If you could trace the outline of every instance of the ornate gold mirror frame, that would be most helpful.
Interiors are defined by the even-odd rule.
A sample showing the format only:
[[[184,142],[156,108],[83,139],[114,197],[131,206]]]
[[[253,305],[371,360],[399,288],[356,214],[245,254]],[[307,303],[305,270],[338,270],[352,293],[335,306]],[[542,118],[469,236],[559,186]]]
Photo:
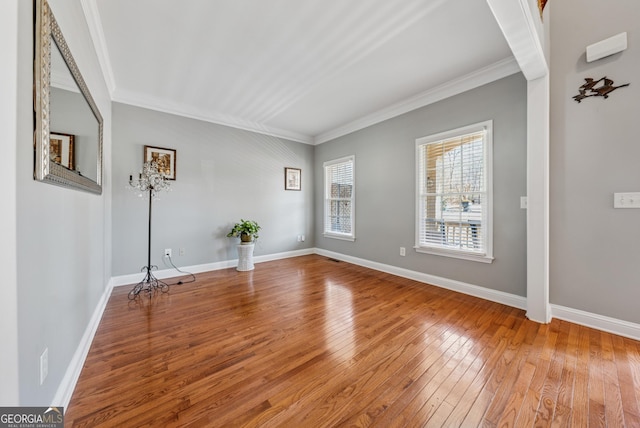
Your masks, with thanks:
[[[34,79],[34,111],[35,115],[34,146],[35,150],[34,179],[52,184],[86,191],[98,194],[102,194],[103,119],[92,97],[46,0],[36,0]],[[66,150],[70,148],[71,152],[65,162],[60,161],[59,153],[62,142],[57,140],[52,144],[52,134],[73,134],[72,144],[67,142]],[[72,76],[65,88],[52,87],[52,71]],[[65,111],[60,111],[60,105],[68,105],[67,99],[71,98],[85,101],[75,101],[75,105]],[[54,93],[63,93],[65,100],[56,100],[54,109],[52,105]],[[55,56],[59,50],[63,60],[58,64],[52,60],[52,49]],[[52,129],[52,117],[56,118],[57,126],[66,129]],[[74,116],[76,110],[82,110],[87,112],[79,116]],[[66,64],[66,70],[53,70],[55,66],[63,69]]]

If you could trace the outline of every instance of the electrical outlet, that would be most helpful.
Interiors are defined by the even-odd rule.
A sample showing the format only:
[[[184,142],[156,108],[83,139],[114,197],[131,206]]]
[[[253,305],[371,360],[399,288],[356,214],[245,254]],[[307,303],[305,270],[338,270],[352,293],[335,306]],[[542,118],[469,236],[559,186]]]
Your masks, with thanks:
[[[44,352],[41,354],[40,359],[40,384],[41,386],[44,382],[48,374],[48,348],[45,348]]]
[[[180,248],[179,251],[179,256],[184,256],[185,254],[185,248]]]
[[[406,255],[406,251],[405,247],[400,247],[400,256],[404,256]]]
[[[169,249],[165,249],[164,252],[164,256],[167,257],[171,257],[172,255],[172,251],[169,247]]]
[[[614,208],[640,208],[640,193],[636,192],[625,192],[621,193],[614,193]]]

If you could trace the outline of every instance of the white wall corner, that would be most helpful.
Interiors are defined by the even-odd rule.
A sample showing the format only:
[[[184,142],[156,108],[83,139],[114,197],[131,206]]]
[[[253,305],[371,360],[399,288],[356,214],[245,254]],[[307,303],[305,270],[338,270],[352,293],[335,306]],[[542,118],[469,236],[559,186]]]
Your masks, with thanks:
[[[112,99],[116,86],[115,79],[112,68],[99,12],[96,0],[80,0],[83,12],[86,20],[93,44],[104,78],[107,88]]]

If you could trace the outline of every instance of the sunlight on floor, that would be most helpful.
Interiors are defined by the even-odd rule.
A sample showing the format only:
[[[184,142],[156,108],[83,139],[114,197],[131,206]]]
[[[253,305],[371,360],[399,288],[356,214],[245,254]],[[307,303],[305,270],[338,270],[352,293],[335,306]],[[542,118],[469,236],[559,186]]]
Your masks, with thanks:
[[[333,357],[344,361],[352,358],[355,354],[356,348],[354,328],[353,307],[353,297],[350,289],[327,280],[325,284],[325,294],[326,298],[325,311],[325,338],[328,347],[332,352]]]

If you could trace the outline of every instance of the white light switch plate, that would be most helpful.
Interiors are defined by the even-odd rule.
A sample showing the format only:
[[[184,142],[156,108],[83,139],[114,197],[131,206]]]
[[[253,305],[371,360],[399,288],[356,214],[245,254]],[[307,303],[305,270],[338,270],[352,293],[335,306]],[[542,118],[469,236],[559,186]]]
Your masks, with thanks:
[[[621,193],[614,193],[614,208],[640,208],[640,192],[623,192]]]

